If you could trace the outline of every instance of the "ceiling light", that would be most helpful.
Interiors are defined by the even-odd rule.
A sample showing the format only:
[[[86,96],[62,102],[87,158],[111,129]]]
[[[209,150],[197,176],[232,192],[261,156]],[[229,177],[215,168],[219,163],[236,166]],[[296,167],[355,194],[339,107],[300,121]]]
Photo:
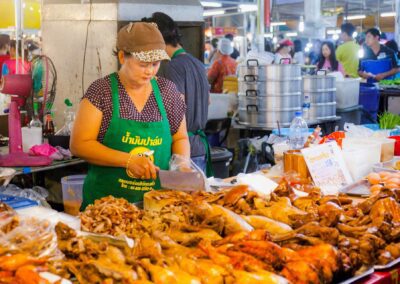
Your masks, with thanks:
[[[269,25],[274,26],[281,26],[286,25],[286,22],[271,22],[271,24]]]
[[[287,38],[288,37],[294,37],[298,36],[298,33],[296,32],[289,32],[285,34]]]
[[[258,9],[257,5],[247,4],[240,4],[239,7],[240,12],[250,12],[257,11]]]
[[[222,7],[222,3],[214,2],[200,1],[202,2],[200,2],[203,7],[212,7],[217,8]]]
[[[300,19],[299,26],[298,28],[300,32],[304,32],[305,27],[303,15],[302,17],[301,15]]]
[[[351,16],[345,17],[346,20],[350,20],[365,19],[366,17],[366,15],[353,15]]]
[[[380,16],[383,17],[395,17],[396,16],[396,12],[384,12],[386,13],[381,13]]]
[[[203,16],[205,17],[210,16],[221,15],[225,14],[225,10],[207,10],[203,12]]]

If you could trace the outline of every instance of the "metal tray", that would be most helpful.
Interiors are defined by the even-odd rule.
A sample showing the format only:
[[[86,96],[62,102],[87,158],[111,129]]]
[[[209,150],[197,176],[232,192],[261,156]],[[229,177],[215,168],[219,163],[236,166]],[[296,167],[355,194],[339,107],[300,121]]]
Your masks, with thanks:
[[[374,268],[376,270],[386,270],[391,268],[395,266],[400,263],[400,258],[398,258],[385,265],[375,265]]]
[[[340,192],[344,193],[350,196],[364,197],[368,197],[370,194],[370,186],[368,181],[366,180],[363,180],[359,181],[344,187],[341,190],[340,188]]]
[[[396,170],[393,168],[396,162],[400,161],[400,157],[396,157],[391,160],[386,162],[380,163],[375,164],[373,167],[373,171],[378,173],[383,171],[392,172],[400,172],[399,170]]]
[[[349,284],[354,283],[361,279],[370,275],[374,273],[374,269],[372,266],[371,268],[364,272],[358,275],[352,277],[344,281],[339,283],[340,284]]]

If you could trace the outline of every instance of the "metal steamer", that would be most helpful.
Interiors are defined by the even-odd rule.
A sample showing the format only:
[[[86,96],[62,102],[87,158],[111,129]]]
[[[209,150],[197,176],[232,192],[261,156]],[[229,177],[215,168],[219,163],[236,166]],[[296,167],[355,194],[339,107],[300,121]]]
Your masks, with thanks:
[[[326,74],[325,70],[323,75],[313,75],[303,77],[303,85],[304,103],[310,103],[309,120],[323,120],[332,118],[336,117],[336,86],[335,77]]]
[[[246,62],[246,64],[238,67],[239,81],[239,98],[238,102],[239,106],[239,122],[245,125],[261,127],[276,127],[278,122],[283,126],[289,126],[295,114],[295,112],[301,110],[302,100],[302,92],[301,69],[299,65],[289,64],[282,64],[260,65],[258,61],[251,59]]]

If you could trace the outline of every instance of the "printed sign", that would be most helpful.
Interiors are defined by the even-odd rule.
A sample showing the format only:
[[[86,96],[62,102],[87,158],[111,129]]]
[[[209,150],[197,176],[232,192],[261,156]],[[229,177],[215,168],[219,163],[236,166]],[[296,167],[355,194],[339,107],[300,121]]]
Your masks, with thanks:
[[[301,150],[311,175],[314,181],[315,185],[319,187],[324,195],[334,194],[338,194],[340,189],[349,184],[353,183],[352,178],[343,158],[341,151],[336,142],[331,142]]]

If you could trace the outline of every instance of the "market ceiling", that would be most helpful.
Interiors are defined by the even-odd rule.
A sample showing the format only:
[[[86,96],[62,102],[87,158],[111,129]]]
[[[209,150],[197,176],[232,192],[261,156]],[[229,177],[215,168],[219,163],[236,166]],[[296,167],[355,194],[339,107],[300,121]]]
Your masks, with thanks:
[[[394,0],[379,0],[381,1],[373,0],[321,0],[321,7],[323,15],[336,15],[343,14],[347,11],[348,15],[361,15],[359,14],[373,15],[385,12],[390,12],[394,11]],[[302,15],[304,15],[304,0],[271,0],[273,7],[273,13],[280,18],[291,19],[297,18]],[[223,9],[237,9],[240,4],[257,4],[257,0],[203,0],[200,2],[206,2],[219,3]],[[205,10],[216,9],[216,7],[204,7]]]

